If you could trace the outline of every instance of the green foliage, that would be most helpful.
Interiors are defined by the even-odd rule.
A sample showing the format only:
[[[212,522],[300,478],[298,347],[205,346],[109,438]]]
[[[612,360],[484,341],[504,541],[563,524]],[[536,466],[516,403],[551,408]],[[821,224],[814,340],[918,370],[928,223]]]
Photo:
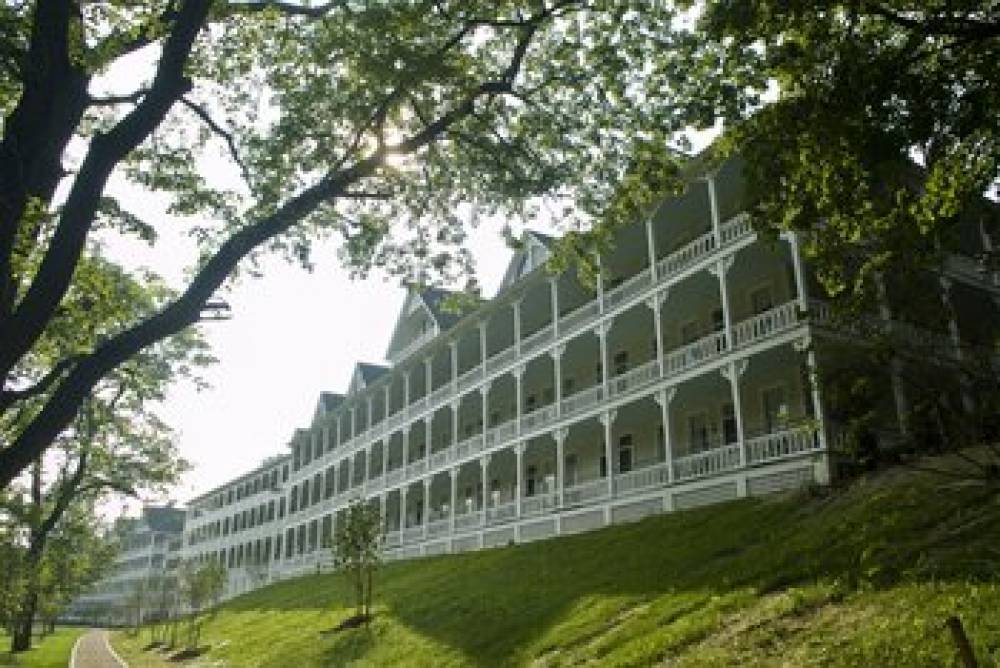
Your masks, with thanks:
[[[810,231],[807,250],[829,294],[850,298],[872,290],[876,273],[935,266],[942,252],[970,249],[962,237],[977,236],[980,223],[996,238],[1000,223],[997,208],[981,198],[985,193],[997,197],[1000,169],[1000,24],[983,2],[864,3],[828,0],[795,3],[766,0],[752,3],[706,2],[684,49],[665,57],[662,66],[690,65],[691,86],[679,88],[693,121],[709,127],[718,117],[725,120],[727,135],[717,148],[716,157],[738,150],[747,160],[751,190],[757,202],[755,221],[760,229]]]
[[[179,569],[178,580],[180,595],[188,614],[186,643],[188,648],[196,649],[200,640],[202,626],[205,620],[199,615],[207,606],[217,606],[224,591],[227,578],[225,567],[220,563],[212,560],[201,563],[190,561],[184,562]]]
[[[335,566],[345,572],[354,583],[356,598],[357,614],[366,619],[370,617],[373,592],[373,577],[381,558],[383,519],[378,505],[366,501],[358,500],[352,503],[339,515],[334,531],[332,549]]]
[[[1000,583],[994,564],[1000,515],[995,492],[980,486],[941,484],[941,478],[897,469],[818,498],[803,494],[753,499],[665,515],[585,534],[466,554],[387,563],[380,572],[380,596],[371,627],[329,634],[331,607],[342,620],[354,615],[354,583],[349,574],[316,575],[278,583],[225,603],[204,634],[213,647],[200,661],[223,661],[230,665],[501,666],[609,665],[762,666],[956,665],[954,649],[943,623],[948,614],[960,615],[984,666],[996,661]],[[147,665],[137,644],[115,640],[133,666]],[[944,460],[927,463],[944,468],[961,464]]]

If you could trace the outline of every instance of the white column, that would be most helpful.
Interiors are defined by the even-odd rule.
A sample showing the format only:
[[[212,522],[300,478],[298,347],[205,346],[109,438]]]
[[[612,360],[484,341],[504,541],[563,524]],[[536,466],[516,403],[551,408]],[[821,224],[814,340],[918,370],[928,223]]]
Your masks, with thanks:
[[[556,416],[561,415],[562,387],[562,377],[561,358],[565,350],[565,345],[560,344],[553,347],[550,351],[550,355],[553,361],[554,377],[554,390],[555,412]]]
[[[480,391],[482,399],[482,431],[483,437],[485,440],[485,435],[489,428],[489,397],[491,382],[485,382],[480,387]]]
[[[383,435],[382,444],[382,471],[383,481],[385,481],[385,477],[387,473],[390,438],[389,434],[387,433]]]
[[[433,430],[433,413],[428,413],[424,421],[425,425],[425,443],[424,458],[428,460],[433,448],[432,440]],[[429,460],[428,465],[429,467]]]
[[[455,531],[457,495],[457,480],[459,472],[458,467],[449,468],[450,482],[450,503],[449,508],[450,518],[450,531],[453,535]]]
[[[656,254],[655,247],[655,236],[652,223],[652,214],[645,221],[646,236],[651,282],[655,283],[657,279]]]
[[[331,429],[329,424],[325,424],[322,428],[322,448],[324,453],[329,453],[332,449],[331,438]]]
[[[513,309],[514,333],[514,345],[518,359],[521,353],[521,313],[520,308],[521,304],[521,300],[519,299],[514,301],[512,305]]]
[[[554,277],[549,279],[550,285],[550,290],[553,328],[553,338],[558,340],[559,334],[559,310],[558,287],[558,278]]]
[[[411,393],[410,392],[410,375],[408,370],[404,370],[404,401],[403,410],[407,410],[409,406],[410,402]]]
[[[557,473],[557,483],[556,487],[557,497],[557,506],[562,507],[564,501],[565,481],[565,441],[569,431],[565,428],[559,428],[552,433],[556,443]]]
[[[727,286],[726,275],[733,263],[733,257],[729,256],[718,260],[714,266],[709,269],[710,272],[718,277],[726,341],[726,349],[732,349],[736,343],[733,336],[732,317],[730,304]]]
[[[676,387],[672,387],[661,390],[657,393],[655,398],[661,409],[661,418],[663,431],[665,452],[665,461],[667,468],[667,481],[672,483],[674,478],[673,465],[674,460],[669,407],[676,394]]]
[[[715,185],[715,175],[712,174],[705,177],[707,186],[710,206],[711,220],[712,228],[715,239],[716,247],[721,246],[721,235],[720,233],[721,223],[719,215],[717,196]]]
[[[357,418],[356,414],[357,406],[353,405],[350,411],[350,430],[352,439],[358,434],[357,427]]]
[[[370,394],[367,397],[367,405],[366,426],[367,430],[371,428],[373,424],[373,398]]]
[[[520,364],[511,369],[515,379],[516,401],[515,422],[517,435],[521,433],[521,420],[523,412],[523,376],[525,369],[525,365]]]
[[[454,340],[449,342],[451,365],[452,374],[451,372],[452,391],[455,391],[457,384],[459,360],[458,357],[458,342]]]
[[[384,413],[385,415],[383,419],[387,420],[391,412],[390,410],[391,402],[391,383],[387,383],[384,389]]]
[[[451,407],[452,423],[452,445],[457,446],[459,439],[459,417],[460,399],[451,402],[450,407]]]
[[[354,483],[355,472],[354,471],[354,455],[352,454],[347,458],[348,466],[348,480],[347,489],[349,490],[353,489]]]
[[[488,468],[490,460],[490,455],[483,455],[480,460],[481,469],[482,505],[482,522],[485,523],[486,517],[485,511],[488,505],[488,495],[489,489]]]
[[[666,297],[668,288],[664,288],[663,290],[657,291],[647,300],[646,304],[653,311],[654,327],[654,331],[656,339],[656,357],[659,378],[664,376],[664,346],[661,317],[661,306]]]
[[[737,441],[739,446],[740,458],[740,468],[744,467],[747,462],[745,447],[745,440],[741,406],[741,401],[739,383],[739,378],[745,371],[747,364],[747,359],[743,359],[736,361],[732,361],[726,366],[719,370],[730,383],[733,405],[737,431]]]
[[[409,434],[410,428],[407,424],[402,431],[402,466],[404,467],[403,476],[405,480],[406,474],[405,468],[409,465]]]
[[[796,291],[799,310],[805,312],[808,308],[808,286],[806,280],[803,261],[801,251],[799,233],[795,231],[787,232],[793,264],[793,270],[796,286]]]
[[[602,386],[603,398],[607,399],[608,395],[609,373],[609,366],[607,346],[607,335],[613,321],[609,321],[598,324],[594,330],[599,339],[599,345],[602,376],[601,380]]]
[[[399,494],[400,492],[399,522],[399,526],[401,533],[406,527],[406,506],[407,484],[404,483],[404,485],[400,487]]]
[[[607,485],[609,497],[613,495],[614,489],[614,471],[612,433],[612,426],[617,414],[617,410],[611,410],[600,415],[600,420],[604,428],[605,452],[607,479]]]
[[[826,426],[822,400],[821,390],[819,386],[819,382],[818,369],[815,351],[810,348],[807,352],[807,362],[812,400],[815,414],[814,417],[817,423],[819,445],[822,450],[827,450]]]
[[[425,374],[425,397],[427,397],[429,402],[429,397],[433,389],[432,371],[433,363],[433,358],[424,358]]]
[[[339,415],[336,420],[336,444],[337,446],[341,445],[343,441],[342,437],[341,428],[341,421]]]
[[[514,445],[514,450],[516,458],[516,475],[515,500],[516,515],[519,519],[522,515],[522,499],[524,492],[523,467],[523,459],[525,447],[524,442],[519,442]]]

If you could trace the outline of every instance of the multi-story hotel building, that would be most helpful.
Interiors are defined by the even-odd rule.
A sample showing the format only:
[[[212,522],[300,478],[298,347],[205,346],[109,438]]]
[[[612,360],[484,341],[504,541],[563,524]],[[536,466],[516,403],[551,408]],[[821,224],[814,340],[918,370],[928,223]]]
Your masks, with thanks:
[[[190,502],[184,550],[190,558],[221,559],[230,569],[231,595],[269,579],[315,570],[328,562],[332,531],[339,511],[358,497],[379,504],[384,514],[386,556],[394,558],[473,550],[594,529],[659,513],[829,481],[832,429],[814,378],[819,359],[813,342],[826,335],[816,287],[792,233],[772,241],[759,238],[749,224],[738,161],[731,161],[714,173],[693,180],[684,195],[665,201],[649,219],[619,231],[595,289],[585,288],[571,272],[554,277],[543,269],[552,240],[530,232],[512,258],[497,296],[460,315],[448,311],[442,290],[411,291],[390,337],[386,366],[358,363],[345,394],[323,393],[309,425],[295,431],[288,452],[245,476]],[[962,328],[996,327],[998,284],[962,258],[951,259],[941,284],[956,344]],[[906,402],[900,387],[887,400],[887,418]]]
[[[155,615],[152,595],[136,600],[136,591],[165,576],[175,567],[181,553],[181,540],[185,524],[185,510],[169,506],[145,506],[139,518],[123,518],[118,520],[114,529],[119,550],[109,574],[94,585],[83,595],[76,599],[64,615],[67,620],[117,624],[132,623],[137,613],[147,620]]]

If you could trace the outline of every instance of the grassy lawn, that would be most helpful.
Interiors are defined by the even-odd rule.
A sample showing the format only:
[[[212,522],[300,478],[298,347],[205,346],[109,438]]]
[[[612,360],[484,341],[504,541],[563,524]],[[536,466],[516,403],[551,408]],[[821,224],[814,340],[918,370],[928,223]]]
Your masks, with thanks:
[[[68,665],[73,646],[79,636],[88,630],[83,628],[57,628],[55,632],[41,640],[35,640],[33,648],[29,651],[12,656],[9,652],[9,646],[10,638],[0,630],[0,647],[4,648],[0,655],[0,666],[14,666],[28,668],[64,668]]]
[[[488,551],[389,564],[379,574],[376,589],[376,619],[369,628],[325,633],[351,614],[351,589],[340,575],[315,575],[277,584],[228,602],[206,626],[202,640],[212,648],[198,662],[242,666],[430,666],[567,665],[636,666],[667,663],[683,666],[827,665],[832,666],[958,666],[944,622],[951,613],[960,615],[983,666],[1000,665],[1000,498],[996,491],[910,471],[897,470],[859,481],[846,490],[735,501],[725,505],[660,516],[592,533]],[[133,667],[167,665],[153,656],[148,662],[139,648],[149,640],[145,634],[138,640],[116,635],[115,642]]]

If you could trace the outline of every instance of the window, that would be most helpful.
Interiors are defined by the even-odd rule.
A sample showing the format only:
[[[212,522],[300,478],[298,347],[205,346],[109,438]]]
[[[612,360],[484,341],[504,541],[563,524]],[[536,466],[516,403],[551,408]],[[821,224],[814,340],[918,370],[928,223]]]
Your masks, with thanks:
[[[528,413],[532,412],[537,406],[537,396],[533,394],[528,396],[525,403],[525,412]]]
[[[551,386],[543,390],[543,402],[547,404],[551,404],[554,400],[554,390]]]
[[[282,536],[280,533],[275,536],[274,541],[274,557],[276,561],[280,559],[282,547]]]
[[[572,394],[574,390],[575,383],[573,378],[565,378],[563,381],[563,396],[568,396]]]
[[[723,330],[725,326],[725,321],[724,314],[722,308],[713,309],[712,316],[713,331],[717,332]]]
[[[313,504],[317,503],[321,500],[322,484],[322,473],[316,473],[313,479],[313,485],[311,503]]]
[[[752,311],[754,315],[762,313],[773,308],[774,304],[770,286],[768,285],[757,288],[750,293],[750,299]]]
[[[632,470],[633,466],[633,450],[632,445],[633,439],[630,433],[619,438],[618,461],[618,471],[621,473],[626,473]]]
[[[689,445],[691,452],[698,452],[709,448],[709,435],[707,416],[704,412],[693,414],[688,416],[688,423]]]
[[[620,375],[626,373],[628,369],[628,351],[620,351],[615,355],[614,360],[615,374]]]
[[[327,515],[322,518],[321,541],[321,548],[329,548],[332,544],[332,515]]]
[[[766,389],[762,392],[762,396],[764,427],[768,433],[776,431],[784,427],[788,419],[788,407],[786,399],[784,386],[779,385]]]
[[[725,444],[734,443],[738,441],[738,434],[737,423],[735,415],[734,407],[732,403],[723,404],[722,411],[722,427]]]
[[[535,494],[536,482],[536,477],[537,471],[535,466],[528,466],[526,470],[526,479],[525,481],[526,485],[525,496],[532,496]]]
[[[278,515],[278,519],[283,519],[285,515],[286,506],[286,502],[284,497],[279,498]]]
[[[577,478],[578,460],[576,454],[569,454],[565,456],[565,468],[566,486],[571,486],[576,484]]]

